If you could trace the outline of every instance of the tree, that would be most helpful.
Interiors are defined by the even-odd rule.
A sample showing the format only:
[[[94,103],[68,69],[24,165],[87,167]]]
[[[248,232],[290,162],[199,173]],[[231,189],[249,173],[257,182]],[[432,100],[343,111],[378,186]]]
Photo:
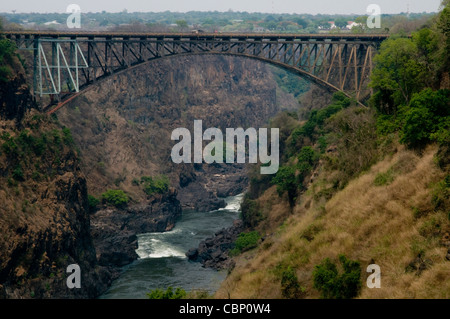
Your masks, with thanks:
[[[324,259],[321,264],[316,266],[313,272],[313,282],[314,288],[318,289],[321,293],[321,297],[327,299],[349,299],[357,296],[361,287],[361,269],[359,261],[354,261],[347,259],[344,255],[340,255],[339,259],[343,272],[340,273],[337,266],[328,258]]]
[[[421,105],[421,106],[414,108],[410,108],[407,112],[405,118],[405,122],[402,131],[401,135],[400,142],[406,144],[411,147],[415,147],[419,146],[424,145],[429,142],[430,138],[430,132],[432,129],[433,124],[432,121],[433,118],[431,113],[426,107]]]
[[[162,176],[152,177],[145,176],[141,177],[141,184],[143,185],[143,189],[146,194],[149,195],[156,194],[154,193],[161,194],[165,193],[169,190],[170,182],[167,176],[163,175]]]
[[[424,145],[433,140],[441,142],[446,139],[450,130],[450,110],[449,106],[450,94],[450,90],[442,90],[434,91],[428,88],[419,93],[415,94],[412,99],[408,109],[405,114],[404,123],[401,132],[401,137],[400,141],[410,147],[419,147]]]
[[[439,76],[438,74],[445,60],[439,47],[442,40],[438,32],[429,28],[424,28],[413,34],[413,40],[417,47],[418,53],[417,59],[424,69],[425,69],[423,81],[426,86],[433,87],[439,87]]]
[[[125,206],[129,201],[129,197],[121,190],[109,190],[102,194],[102,199],[108,203],[113,205],[116,207],[120,208]]]
[[[346,27],[348,23],[347,19],[345,18],[339,18],[335,20],[335,23],[336,27],[341,28],[341,29]]]
[[[294,207],[295,201],[297,194],[297,183],[296,172],[295,168],[288,166],[282,166],[278,172],[272,180],[272,183],[277,185],[277,191],[280,197],[286,192],[288,193],[288,197],[291,207]]]
[[[0,37],[0,82],[6,82],[8,81],[8,77],[11,73],[11,66],[13,57],[15,54],[16,47],[14,43],[8,39],[1,39]]]
[[[299,283],[298,278],[294,269],[293,268],[289,266],[287,269],[282,272],[281,277],[281,287],[282,295],[284,298],[291,299],[296,299],[300,297],[303,291],[303,290]]]
[[[298,168],[301,174],[304,175],[308,174],[316,163],[319,158],[319,156],[312,147],[308,146],[304,146],[301,150],[297,158],[298,158]]]
[[[367,29],[367,22],[368,16],[360,16],[355,19],[356,26],[352,27],[352,30],[351,28],[352,33],[364,33]]]
[[[420,91],[424,86],[425,71],[422,65],[417,61],[418,51],[417,45],[410,38],[390,38],[382,43],[379,53],[375,58],[375,66],[371,78],[371,85],[375,90],[372,100],[376,107],[382,112],[387,114],[391,114],[395,113],[399,105],[407,105],[411,99],[412,95]]]
[[[442,5],[443,9],[439,15],[437,23],[437,27],[440,32],[442,36],[440,43],[442,44],[441,47],[440,54],[442,61],[441,71],[448,71],[450,67],[450,0],[443,0]]]
[[[299,17],[292,20],[304,29],[309,26],[307,25],[310,23],[304,19],[300,17]]]
[[[177,20],[176,23],[180,31],[181,29],[181,31],[187,29],[188,27],[188,25],[186,21],[184,20]]]

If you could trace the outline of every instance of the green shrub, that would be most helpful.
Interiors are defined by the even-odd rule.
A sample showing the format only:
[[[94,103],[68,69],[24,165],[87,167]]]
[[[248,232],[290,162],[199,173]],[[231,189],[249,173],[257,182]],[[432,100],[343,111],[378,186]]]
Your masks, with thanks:
[[[435,141],[441,144],[450,143],[450,113],[448,105],[448,101],[450,97],[450,90],[441,90],[433,91],[430,87],[412,95],[410,103],[397,106],[395,114],[380,114],[377,119],[377,131],[382,137],[398,131],[400,136],[400,142],[412,148],[422,147],[431,142]]]
[[[297,166],[301,173],[304,175],[308,174],[319,159],[319,155],[317,153],[313,148],[309,146],[304,146],[301,150],[297,158],[298,158],[298,164]]]
[[[61,138],[60,131],[56,129],[54,129],[50,132],[53,139],[53,143],[58,146],[60,145],[62,140]]]
[[[263,218],[258,202],[256,200],[252,200],[246,195],[243,200],[241,204],[241,218],[245,226],[248,227],[252,228],[256,227]]]
[[[168,287],[166,291],[159,289],[152,290],[150,293],[147,293],[147,297],[150,299],[181,299],[186,298],[187,294],[185,290],[180,288],[176,288],[174,292],[173,287]]]
[[[73,145],[74,143],[73,139],[72,134],[69,128],[65,127],[62,129],[63,137],[63,142],[68,146]]]
[[[349,106],[346,104],[348,103],[340,104],[342,103],[338,103],[336,104],[332,104],[318,111],[315,120],[317,124],[321,127],[328,118],[337,113],[344,108],[343,105]]]
[[[286,192],[288,193],[289,202],[292,208],[294,206],[295,200],[297,195],[298,187],[295,168],[290,166],[282,166],[277,173],[272,179],[272,183],[277,185],[277,191],[280,197]]]
[[[327,148],[328,144],[326,136],[320,136],[317,141],[318,146],[321,154],[325,153]]]
[[[306,137],[313,140],[317,137],[317,133],[322,133],[323,128],[326,121],[328,119],[343,109],[349,107],[351,104],[351,100],[342,93],[338,92],[333,95],[332,102],[329,106],[319,110],[312,110],[308,117],[307,122],[303,125],[294,129],[291,135],[291,153],[299,148],[299,141],[301,141],[301,138]]]
[[[17,151],[18,147],[16,143],[9,133],[5,133],[0,137],[5,141],[2,145],[2,150],[7,154],[13,154]]]
[[[375,186],[383,186],[388,185],[394,181],[394,174],[391,168],[387,172],[383,173],[378,173],[375,178],[374,183]]]
[[[348,260],[344,255],[340,255],[339,259],[343,272],[339,274],[338,267],[328,258],[324,259],[321,264],[315,266],[313,273],[313,282],[314,288],[318,289],[321,293],[321,297],[327,299],[348,299],[356,297],[359,293],[362,284],[360,279],[361,275],[360,262]]]
[[[236,240],[234,244],[235,245],[233,249],[231,250],[230,254],[234,256],[235,256],[243,252],[251,249],[256,247],[261,237],[260,236],[259,232],[255,231],[250,232],[246,233],[241,233]]]
[[[7,82],[8,80],[9,75],[11,75],[11,68],[9,65],[12,61],[12,57],[14,56],[16,47],[14,42],[13,42],[8,39],[0,39],[0,82]]]
[[[44,152],[46,148],[46,142],[47,144],[46,135],[44,134],[39,138],[35,139],[35,141],[33,145],[33,150],[36,156],[41,156]]]
[[[150,177],[146,176],[141,177],[141,184],[143,185],[143,189],[146,194],[149,195],[156,194],[154,193],[161,194],[165,193],[168,191],[170,183],[168,177],[164,175],[161,176],[154,177]]]
[[[15,180],[20,181],[24,181],[24,174],[21,166],[19,165],[13,170],[12,175],[12,176]]]
[[[282,295],[284,298],[291,299],[297,299],[301,296],[305,289],[301,287],[294,269],[290,266],[286,268],[288,269],[283,270],[281,274],[281,287]]]
[[[16,142],[18,146],[24,153],[28,153],[33,149],[35,142],[35,138],[29,134],[30,133],[26,130],[22,130],[24,131],[21,131],[18,137],[16,138]]]
[[[129,197],[121,190],[109,190],[102,194],[102,199],[107,203],[119,208],[125,206],[129,201]]]
[[[424,145],[430,141],[430,133],[432,129],[433,123],[433,116],[426,107],[421,107],[419,108],[413,108],[409,110],[406,114],[405,119],[405,123],[403,128],[401,134],[400,142],[407,145],[411,147],[421,146]]]
[[[91,195],[88,195],[88,203],[90,210],[94,210],[100,202],[100,200],[95,197]]]
[[[432,198],[432,203],[435,209],[449,210],[450,206],[450,175],[448,175],[443,180],[434,185],[431,192]]]

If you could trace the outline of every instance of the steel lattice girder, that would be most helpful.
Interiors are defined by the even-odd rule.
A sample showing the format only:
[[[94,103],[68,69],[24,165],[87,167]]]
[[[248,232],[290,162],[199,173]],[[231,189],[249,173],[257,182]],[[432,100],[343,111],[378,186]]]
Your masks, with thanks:
[[[112,33],[94,33],[10,32],[5,35],[21,46],[29,47],[32,42],[35,47],[35,78],[38,84],[42,83],[44,74],[48,75],[47,84],[51,84],[49,94],[60,94],[61,90],[60,74],[65,69],[76,92],[99,79],[155,59],[178,55],[203,54],[220,54],[241,56],[261,60],[297,73],[322,86],[352,95],[358,100],[367,83],[372,70],[372,58],[381,42],[389,36],[385,35],[355,35],[351,34],[339,35],[255,34],[200,34]],[[70,65],[67,61],[64,46],[76,46],[76,56],[80,55],[82,64]],[[52,62],[44,61],[47,51]],[[44,94],[43,89],[39,89],[40,94]]]

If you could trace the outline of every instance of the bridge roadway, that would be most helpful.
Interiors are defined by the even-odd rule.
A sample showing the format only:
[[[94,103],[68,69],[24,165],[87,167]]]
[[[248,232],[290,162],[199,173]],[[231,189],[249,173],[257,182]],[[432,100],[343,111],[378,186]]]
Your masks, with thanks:
[[[184,39],[221,40],[240,39],[269,40],[281,40],[290,41],[301,40],[306,41],[317,40],[322,41],[326,40],[333,41],[372,42],[381,42],[388,38],[389,34],[354,34],[348,33],[326,34],[307,34],[285,33],[223,33],[219,32],[213,33],[155,33],[131,32],[104,32],[100,31],[96,32],[52,31],[0,31],[0,33],[11,39],[32,39],[36,38],[83,39],[138,39],[142,40],[147,39]]]

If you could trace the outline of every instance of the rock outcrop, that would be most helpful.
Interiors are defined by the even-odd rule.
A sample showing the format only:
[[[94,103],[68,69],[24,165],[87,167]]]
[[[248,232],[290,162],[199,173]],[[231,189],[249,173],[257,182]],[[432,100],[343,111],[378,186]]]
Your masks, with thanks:
[[[191,248],[186,254],[189,260],[196,262],[201,262],[204,267],[212,268],[217,270],[222,269],[228,269],[233,266],[233,262],[229,255],[230,250],[234,247],[234,243],[240,233],[244,230],[244,226],[241,220],[236,220],[231,227],[216,232],[214,236],[206,239],[199,244],[198,248]]]
[[[154,196],[149,201],[134,205],[121,210],[110,208],[101,209],[91,215],[91,231],[93,238],[99,264],[109,268],[113,275],[117,275],[119,268],[132,262],[138,258],[138,256],[135,251],[138,248],[137,243],[137,235],[142,233],[155,232],[162,232],[171,230],[174,226],[176,221],[181,215],[181,206],[177,198],[177,192],[172,187],[167,194]]]

